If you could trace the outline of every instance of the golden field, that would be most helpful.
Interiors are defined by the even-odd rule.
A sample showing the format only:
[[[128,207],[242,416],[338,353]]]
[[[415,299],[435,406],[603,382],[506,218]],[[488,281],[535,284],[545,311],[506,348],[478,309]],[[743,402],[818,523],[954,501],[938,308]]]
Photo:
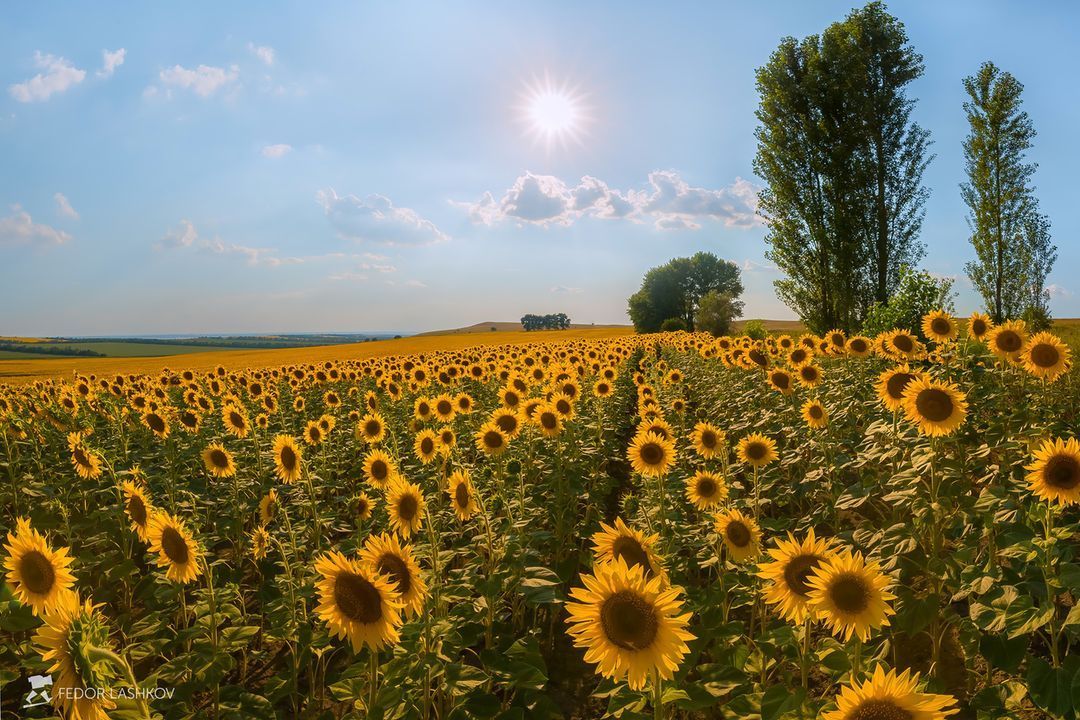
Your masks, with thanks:
[[[0,385],[0,528],[6,584],[0,597],[0,714],[19,716],[33,677],[52,675],[52,709],[64,718],[390,718],[523,720],[527,718],[916,720],[1075,717],[1080,679],[1080,446],[1076,439],[1080,394],[1070,349],[1053,334],[1028,332],[1021,324],[970,327],[936,312],[922,326],[930,341],[900,329],[875,338],[779,334],[762,340],[683,333],[637,335],[605,330],[434,336],[329,348],[188,355],[163,370],[162,359],[66,361],[33,383]]]

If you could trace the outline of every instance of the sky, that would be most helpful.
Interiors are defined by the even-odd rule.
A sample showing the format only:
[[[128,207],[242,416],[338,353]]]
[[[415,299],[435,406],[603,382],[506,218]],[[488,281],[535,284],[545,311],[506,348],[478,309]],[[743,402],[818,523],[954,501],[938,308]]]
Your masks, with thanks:
[[[576,323],[626,323],[626,300],[652,266],[705,249],[742,267],[747,317],[793,318],[772,292],[778,272],[766,259],[765,230],[755,214],[755,73],[783,37],[813,34],[847,15],[854,2],[768,0],[760,2],[328,3],[4,3],[0,15],[0,335],[40,336],[291,332],[418,331],[517,318],[526,313],[566,312]],[[959,185],[964,179],[961,143],[966,132],[961,80],[989,58],[1025,83],[1024,103],[1039,133],[1029,157],[1040,165],[1034,180],[1061,256],[1050,278],[1054,315],[1080,317],[1075,169],[1080,161],[1080,100],[1073,70],[1080,65],[1080,6],[1070,2],[896,1],[889,5],[926,61],[926,74],[910,86],[917,121],[932,132],[936,157],[924,177],[931,192],[922,237],[929,251],[922,265],[934,274],[956,277],[957,311],[966,314],[980,306],[962,268],[973,255]]]

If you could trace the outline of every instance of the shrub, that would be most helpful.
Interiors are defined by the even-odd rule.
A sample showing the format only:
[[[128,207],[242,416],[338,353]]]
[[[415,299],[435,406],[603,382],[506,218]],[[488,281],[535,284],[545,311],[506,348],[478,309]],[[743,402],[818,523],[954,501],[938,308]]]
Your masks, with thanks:
[[[742,313],[743,303],[737,300],[729,293],[722,293],[712,289],[701,298],[695,318],[695,330],[708,332],[715,336],[728,335],[732,322]]]
[[[951,313],[955,311],[952,288],[953,280],[948,278],[937,278],[924,271],[914,271],[903,269],[897,291],[886,303],[875,303],[868,312],[862,326],[862,332],[871,337],[879,333],[897,328],[906,329],[916,333],[925,340],[921,329],[923,316],[932,311],[940,309]]]
[[[746,322],[743,327],[743,335],[744,335],[757,340],[762,340],[769,334],[762,320],[754,319]]]
[[[682,318],[672,317],[663,321],[660,328],[662,332],[666,332],[683,331],[687,330],[687,324]]]

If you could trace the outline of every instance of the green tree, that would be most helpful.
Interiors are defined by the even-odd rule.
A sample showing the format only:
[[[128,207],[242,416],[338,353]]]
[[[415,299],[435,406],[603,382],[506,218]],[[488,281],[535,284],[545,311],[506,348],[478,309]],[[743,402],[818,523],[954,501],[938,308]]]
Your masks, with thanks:
[[[710,333],[715,336],[728,335],[733,321],[742,314],[743,303],[737,300],[727,293],[722,293],[715,290],[710,290],[699,300],[694,326],[696,330]]]
[[[644,277],[640,290],[628,299],[628,312],[637,332],[658,332],[666,319],[679,318],[689,330],[693,328],[701,298],[711,291],[729,294],[734,299],[738,298],[743,292],[739,269],[733,262],[723,260],[708,252],[699,252],[689,258],[676,258],[661,266],[649,270]]]
[[[902,268],[899,287],[890,299],[884,303],[877,303],[870,308],[862,329],[864,333],[871,336],[894,329],[903,329],[911,331],[922,337],[922,318],[929,312],[940,309],[950,313],[954,312],[952,279],[935,277],[924,271],[910,271]]]
[[[977,258],[965,266],[967,273],[995,322],[1017,317],[1029,307],[1048,312],[1044,295],[1046,278],[1056,259],[1056,249],[1050,241],[1049,220],[1040,214],[1031,181],[1037,165],[1025,159],[1036,133],[1032,121],[1022,106],[1023,85],[1013,75],[986,61],[976,74],[964,79],[963,86],[969,98],[963,105],[970,127],[963,148],[968,179],[961,186],[961,195],[969,210],[970,239]]]
[[[921,181],[929,161],[929,133],[910,119],[915,101],[907,96],[904,88],[923,73],[922,57],[910,46],[903,25],[878,2],[872,2],[824,31],[801,40],[785,37],[767,63],[756,72],[759,98],[755,172],[767,182],[759,198],[759,211],[768,226],[769,257],[786,275],[775,283],[779,297],[814,331],[857,328],[872,303],[885,301],[899,284],[900,268],[918,262],[926,251],[919,239],[928,192]]]

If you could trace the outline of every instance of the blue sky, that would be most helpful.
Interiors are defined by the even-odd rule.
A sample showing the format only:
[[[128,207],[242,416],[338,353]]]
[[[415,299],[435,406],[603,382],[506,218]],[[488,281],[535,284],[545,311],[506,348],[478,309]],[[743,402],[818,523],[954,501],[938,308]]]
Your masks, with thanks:
[[[748,317],[791,317],[771,292],[776,273],[764,259],[763,228],[753,220],[755,72],[784,35],[804,36],[844,16],[855,3],[794,1],[751,3],[323,3],[20,3],[4,3],[0,20],[0,334],[37,335],[376,330],[412,331],[561,311],[582,322],[626,322],[625,303],[647,268],[704,249],[743,265]],[[937,2],[892,2],[925,62],[927,74],[910,88],[919,101],[915,116],[933,135],[936,158],[925,177],[932,193],[923,233],[931,272],[958,276],[958,310],[967,313],[979,306],[962,273],[971,252],[958,184],[963,180],[963,78],[989,58],[1026,83],[1025,102],[1039,133],[1031,157],[1041,165],[1035,179],[1061,255],[1051,277],[1056,316],[1080,316],[1074,172],[1080,158],[1080,104],[1073,70],[1080,65],[1080,11],[1073,3]],[[550,85],[574,100],[575,136],[544,143],[528,122],[529,89]]]

